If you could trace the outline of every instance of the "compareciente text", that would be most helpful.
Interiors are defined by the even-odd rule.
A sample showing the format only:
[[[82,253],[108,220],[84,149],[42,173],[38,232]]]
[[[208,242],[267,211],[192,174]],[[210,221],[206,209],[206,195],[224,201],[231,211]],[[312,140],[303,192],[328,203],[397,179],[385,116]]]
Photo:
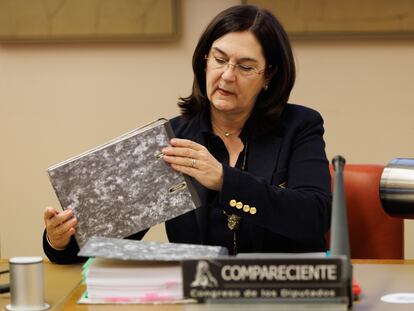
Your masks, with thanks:
[[[224,265],[221,270],[221,275],[224,281],[307,281],[338,281],[338,266],[334,264],[321,264],[317,265],[299,264],[293,264],[291,265]]]

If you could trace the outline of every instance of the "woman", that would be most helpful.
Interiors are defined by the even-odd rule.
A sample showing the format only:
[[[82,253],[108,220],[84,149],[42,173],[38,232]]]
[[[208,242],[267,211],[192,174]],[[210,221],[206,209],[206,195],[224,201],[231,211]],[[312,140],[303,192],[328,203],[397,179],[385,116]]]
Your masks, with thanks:
[[[203,204],[201,208],[165,222],[167,234],[170,242],[220,245],[227,247],[232,255],[241,252],[311,252],[326,250],[324,236],[329,228],[331,211],[330,176],[325,152],[323,121],[319,113],[308,108],[287,103],[295,78],[295,66],[288,37],[280,24],[273,15],[266,10],[247,5],[242,5],[229,8],[218,15],[210,24],[202,35],[193,55],[194,80],[192,94],[180,100],[181,115],[170,121],[177,137],[171,140],[171,145],[163,149],[164,159],[173,169],[191,176]],[[45,215],[44,251],[51,260],[62,263],[77,261],[78,246],[73,238],[77,221],[70,210],[58,214],[53,208],[46,208]],[[145,232],[140,232],[129,238],[141,239]]]

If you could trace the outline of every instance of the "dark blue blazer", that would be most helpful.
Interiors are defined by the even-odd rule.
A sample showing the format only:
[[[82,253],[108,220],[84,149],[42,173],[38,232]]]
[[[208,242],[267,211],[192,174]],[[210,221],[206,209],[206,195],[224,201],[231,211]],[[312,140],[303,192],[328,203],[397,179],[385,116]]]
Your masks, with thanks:
[[[329,230],[331,211],[331,184],[328,161],[325,152],[323,120],[319,113],[312,109],[297,105],[288,104],[284,110],[277,131],[272,133],[255,137],[249,144],[247,173],[223,163],[224,179],[222,191],[218,193],[211,206],[243,217],[243,221],[249,224],[249,238],[253,244],[252,252],[314,252],[326,250],[324,235]],[[208,189],[193,181],[203,206],[166,222],[166,231],[170,242],[205,244],[207,236],[207,222],[208,216],[207,199]],[[171,120],[171,124],[177,137],[189,139],[206,146],[205,137],[202,133],[202,119],[201,115],[187,121],[180,116]],[[50,247],[44,237],[44,251],[50,260],[62,263],[78,261],[76,255],[78,248],[74,239],[65,251],[57,251]],[[237,202],[257,208],[255,215],[237,208],[231,202]],[[129,238],[140,239],[146,231],[135,234]]]

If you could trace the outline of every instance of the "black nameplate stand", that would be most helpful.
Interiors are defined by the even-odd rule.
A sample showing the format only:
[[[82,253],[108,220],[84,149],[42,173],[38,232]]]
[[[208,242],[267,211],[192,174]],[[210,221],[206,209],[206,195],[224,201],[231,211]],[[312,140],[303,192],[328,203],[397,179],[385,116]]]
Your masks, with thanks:
[[[207,303],[241,305],[248,303],[258,304],[271,303],[273,308],[277,308],[277,304],[320,304],[322,310],[326,304],[339,307],[335,309],[352,308],[353,299],[352,294],[352,265],[350,259],[350,254],[346,208],[343,180],[343,170],[345,163],[345,158],[338,156],[332,160],[335,170],[332,209],[331,238],[331,256],[322,256],[296,255],[290,256],[274,254],[258,254],[257,256],[248,258],[229,256],[210,259],[186,260],[182,262],[183,284],[184,297]]]
[[[334,256],[319,258],[303,256],[288,257],[275,255],[262,258],[250,258],[224,257],[213,259],[186,260],[182,262],[184,297],[195,299],[201,302],[214,303],[311,303],[329,303],[348,304],[348,279],[348,265],[347,258],[343,256]]]

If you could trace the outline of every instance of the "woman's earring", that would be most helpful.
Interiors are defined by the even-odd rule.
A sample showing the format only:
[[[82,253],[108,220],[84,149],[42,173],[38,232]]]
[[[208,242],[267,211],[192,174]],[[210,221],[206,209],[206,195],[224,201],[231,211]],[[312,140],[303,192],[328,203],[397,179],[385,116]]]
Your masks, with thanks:
[[[266,84],[265,86],[264,84],[263,90],[266,91],[268,90],[268,84]]]

